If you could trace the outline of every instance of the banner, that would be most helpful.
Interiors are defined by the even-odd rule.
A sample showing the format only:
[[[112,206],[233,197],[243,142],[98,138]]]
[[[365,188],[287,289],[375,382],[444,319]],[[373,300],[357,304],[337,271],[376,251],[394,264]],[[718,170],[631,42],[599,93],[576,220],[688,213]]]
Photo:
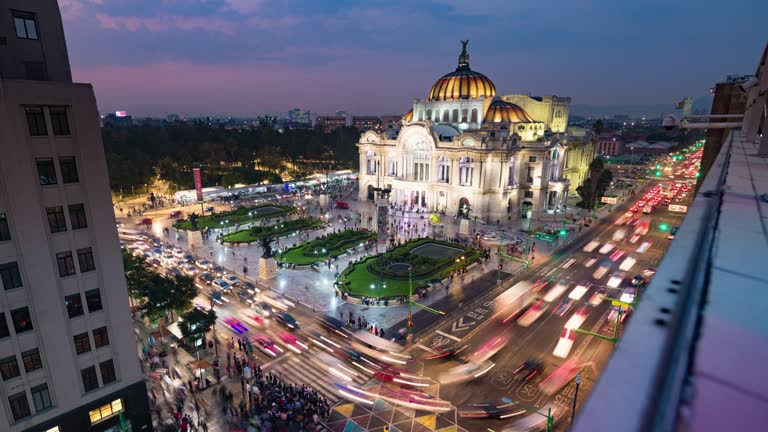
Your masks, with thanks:
[[[200,168],[193,168],[195,188],[197,196],[197,201],[199,202],[203,202],[203,197],[202,184]]]

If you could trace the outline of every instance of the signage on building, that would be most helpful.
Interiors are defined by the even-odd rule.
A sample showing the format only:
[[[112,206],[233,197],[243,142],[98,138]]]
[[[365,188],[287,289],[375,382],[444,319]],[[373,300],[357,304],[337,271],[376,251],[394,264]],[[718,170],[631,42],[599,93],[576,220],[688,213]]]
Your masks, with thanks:
[[[115,114],[116,117],[126,117],[127,115],[126,111],[116,111]]]
[[[195,188],[197,196],[197,201],[199,202],[203,202],[203,197],[202,184],[200,168],[193,168],[194,180]]]
[[[669,211],[673,212],[686,213],[687,211],[687,206],[682,205],[678,205],[670,204],[669,207]]]
[[[608,197],[604,196],[601,198],[601,202],[605,204],[617,204],[618,197]]]

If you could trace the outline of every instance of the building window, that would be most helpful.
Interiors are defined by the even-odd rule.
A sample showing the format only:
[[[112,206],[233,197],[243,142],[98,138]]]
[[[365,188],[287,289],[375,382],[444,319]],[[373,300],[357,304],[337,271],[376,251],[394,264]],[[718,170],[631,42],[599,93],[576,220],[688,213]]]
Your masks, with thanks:
[[[102,301],[100,295],[100,291],[97,287],[96,289],[92,289],[85,292],[86,302],[89,314],[103,309]]]
[[[79,182],[79,177],[78,175],[75,157],[60,157],[59,162],[62,178],[63,183],[75,183]]]
[[[529,160],[528,158],[529,163],[535,163],[537,161],[537,157],[535,156],[529,156]]]
[[[59,136],[65,136],[70,135],[70,130],[67,113],[67,109],[64,107],[49,107],[49,112],[53,133],[54,135]]]
[[[5,314],[2,312],[0,312],[0,339],[11,336],[10,335],[10,331],[7,322],[5,318]]]
[[[0,242],[5,241],[11,241],[11,235],[6,213],[0,213]]]
[[[114,360],[110,359],[99,364],[101,373],[102,381],[103,385],[116,381],[116,374],[113,361]]]
[[[28,307],[23,307],[11,311],[11,318],[13,322],[15,331],[18,334],[28,331],[33,329],[31,318]]]
[[[19,420],[23,418],[31,415],[31,413],[26,394],[23,390],[22,392],[9,396],[8,399],[14,420]]]
[[[20,376],[20,372],[15,354],[10,356],[0,359],[0,375],[4,381],[12,379]]]
[[[55,207],[50,207],[46,208],[47,217],[51,234],[52,233],[63,232],[67,230],[66,221],[62,205]]]
[[[31,350],[25,351],[21,353],[24,366],[25,372],[29,373],[42,368],[42,362],[39,350],[36,348]]]
[[[31,388],[31,392],[36,412],[42,411],[51,407],[52,405],[48,388],[46,383],[35,387]]]
[[[535,167],[529,166],[528,168],[527,166],[527,171],[526,180],[528,183],[532,183],[534,179],[533,178]]]
[[[70,276],[75,274],[75,270],[73,258],[72,254],[69,250],[65,252],[61,252],[56,254],[57,261],[60,277]]]
[[[67,310],[69,318],[75,318],[73,317],[83,316],[84,312],[82,301],[80,293],[69,295],[64,297]]]
[[[102,406],[97,409],[89,411],[89,414],[91,425],[93,425],[100,422],[117,415],[123,411],[123,405],[121,399],[117,399],[108,404]]]
[[[101,328],[94,329],[93,332],[95,348],[98,349],[105,346],[109,345],[109,339],[108,334],[107,327],[99,327]]]
[[[91,351],[91,347],[88,333],[87,332],[78,334],[73,337],[76,350],[76,352],[78,355],[86,353]]]
[[[25,12],[13,11],[13,16],[16,29],[17,38],[37,40],[38,36],[34,14]]]
[[[524,198],[533,198],[533,191],[528,190],[524,192]]]
[[[55,168],[54,163],[52,159],[38,159],[36,160],[40,186],[41,185],[53,185],[57,184],[57,180]]]
[[[76,204],[68,206],[70,218],[70,223],[73,230],[82,229],[87,228],[87,223],[86,216],[83,204]]]
[[[9,262],[11,263],[0,264],[0,276],[4,289],[8,290],[21,287],[23,286],[17,262]]]
[[[99,388],[98,381],[95,366],[91,366],[81,370],[81,375],[84,388],[85,392],[86,392]]]
[[[88,247],[89,248],[82,248],[77,250],[78,259],[80,271],[82,273],[89,272],[95,270],[95,264],[93,255],[92,248]]]
[[[26,107],[25,109],[29,132],[31,136],[47,136],[47,128],[46,126],[44,112],[42,107]]]

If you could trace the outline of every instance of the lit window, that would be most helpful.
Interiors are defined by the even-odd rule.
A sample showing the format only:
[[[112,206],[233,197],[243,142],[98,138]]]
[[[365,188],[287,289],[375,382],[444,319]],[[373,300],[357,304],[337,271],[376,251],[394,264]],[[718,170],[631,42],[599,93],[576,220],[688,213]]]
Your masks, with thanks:
[[[109,404],[102,406],[97,409],[89,411],[89,415],[92,426],[93,425],[116,415],[123,411],[122,399],[116,399]]]

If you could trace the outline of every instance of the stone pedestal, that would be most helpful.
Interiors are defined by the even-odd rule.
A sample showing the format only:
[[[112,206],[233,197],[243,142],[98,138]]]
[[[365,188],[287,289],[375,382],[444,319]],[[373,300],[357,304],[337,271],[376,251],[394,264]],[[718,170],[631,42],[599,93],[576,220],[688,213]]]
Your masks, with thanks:
[[[259,260],[258,272],[259,274],[259,279],[264,281],[275,278],[277,275],[277,266],[276,262],[274,258],[266,258],[260,257]]]
[[[193,249],[198,246],[202,245],[203,241],[202,239],[202,235],[201,231],[197,230],[193,231],[187,231],[188,244],[189,248]]]
[[[466,219],[462,219],[460,220],[459,233],[461,235],[466,235],[466,236],[470,235],[470,220]]]

